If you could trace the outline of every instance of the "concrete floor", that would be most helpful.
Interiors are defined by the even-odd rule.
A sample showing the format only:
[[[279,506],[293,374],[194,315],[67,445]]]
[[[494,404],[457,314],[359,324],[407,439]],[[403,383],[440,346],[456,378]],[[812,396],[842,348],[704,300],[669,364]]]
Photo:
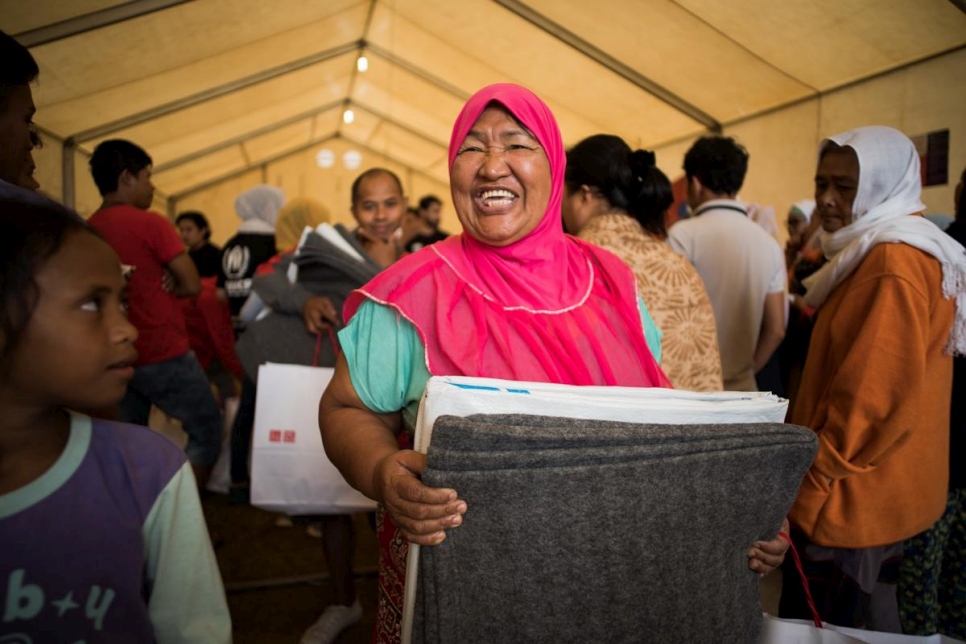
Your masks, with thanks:
[[[234,628],[234,643],[239,644],[294,644],[332,600],[332,586],[325,577],[326,568],[320,540],[308,535],[304,525],[284,528],[274,525],[278,515],[246,506],[231,506],[223,495],[210,495],[203,500],[203,507],[216,547],[215,551],[225,584]],[[370,639],[375,619],[376,595],[376,538],[363,513],[353,518],[357,543],[354,559],[356,574],[356,591],[364,610],[362,622],[343,632],[337,642],[341,644],[368,643]]]

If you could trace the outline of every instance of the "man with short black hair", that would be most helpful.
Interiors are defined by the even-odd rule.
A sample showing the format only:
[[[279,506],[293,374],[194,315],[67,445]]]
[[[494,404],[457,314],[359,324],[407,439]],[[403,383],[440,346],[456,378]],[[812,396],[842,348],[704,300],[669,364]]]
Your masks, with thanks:
[[[784,338],[785,322],[786,275],[783,253],[776,241],[748,217],[746,207],[735,198],[744,181],[749,157],[747,151],[732,138],[717,136],[699,138],[686,154],[684,161],[688,202],[693,212],[692,218],[678,222],[669,229],[669,242],[674,249],[688,258],[703,280],[714,310],[726,390],[753,391],[757,389],[755,376],[767,363]]]
[[[442,203],[438,197],[430,194],[421,198],[415,216],[408,213],[405,217],[403,227],[405,236],[411,229],[414,236],[405,245],[407,252],[414,252],[424,247],[445,239],[449,234],[440,230],[439,226]]]
[[[178,298],[194,297],[201,291],[198,273],[172,223],[164,216],[148,210],[152,204],[154,189],[151,179],[152,159],[143,149],[126,140],[107,140],[97,146],[90,160],[91,172],[104,202],[89,220],[89,224],[115,249],[123,264],[135,267],[128,286],[128,316],[140,335],[134,344],[139,354],[135,366],[135,374],[120,405],[122,420],[146,426],[152,404],[182,422],[189,439],[186,451],[200,486],[205,485],[210,468],[218,457],[221,430],[220,411],[211,391],[205,374],[190,348],[185,322]],[[165,288],[166,272],[172,277],[173,287]]]
[[[6,190],[12,185],[35,191],[40,186],[33,177],[34,165],[31,153],[39,139],[33,128],[32,118],[36,110],[33,101],[30,86],[39,76],[39,67],[29,51],[6,33],[0,31],[0,59],[3,63],[0,67],[0,188]]]

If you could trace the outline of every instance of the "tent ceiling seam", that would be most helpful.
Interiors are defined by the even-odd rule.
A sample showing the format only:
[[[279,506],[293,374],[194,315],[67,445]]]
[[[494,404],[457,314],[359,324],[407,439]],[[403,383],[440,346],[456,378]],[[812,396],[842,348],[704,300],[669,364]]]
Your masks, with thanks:
[[[536,10],[517,0],[493,0],[494,2],[597,63],[611,72],[623,78],[632,84],[712,131],[720,131],[721,125],[715,118],[662,86],[641,74],[631,67],[588,42]]]
[[[342,106],[349,106],[354,105],[375,117],[428,143],[437,147],[446,148],[447,145],[405,125],[358,100],[348,99],[338,99],[315,109],[278,121],[248,132],[242,135],[221,141],[212,145],[154,167],[154,172],[158,174],[175,168],[181,165],[247,142],[254,138],[268,134],[287,126],[311,119],[315,119],[322,114]]]
[[[304,120],[317,118],[322,113],[335,109],[344,104],[344,99],[340,98],[317,108],[277,121],[272,122],[264,126],[213,144],[154,167],[154,172],[159,173],[176,167],[188,162],[196,160],[239,144],[243,144],[254,138],[271,133],[283,127],[295,124]]]
[[[413,172],[417,173],[437,183],[448,183],[446,182],[441,182],[439,178],[432,175],[426,170],[415,167],[410,163],[404,162],[391,154],[381,152],[362,142],[350,136],[343,135],[342,138],[351,143],[360,147],[369,152],[383,157],[408,169]]]
[[[364,24],[361,36],[358,42],[358,55],[361,56],[364,50],[366,40],[372,20],[377,0],[370,0],[370,4]],[[350,78],[346,96],[347,103],[353,94],[357,78],[359,72],[357,67],[356,60],[353,60],[350,74]]]
[[[72,134],[68,139],[78,142],[94,139],[158,118],[273,79],[352,52],[359,48],[361,41],[351,41],[342,45],[229,82],[126,117]]]
[[[859,78],[854,79],[823,90],[818,90],[816,94],[793,99],[723,123],[724,128],[730,127],[798,105],[807,103],[812,100],[818,100],[859,85],[903,71],[907,69],[966,49],[966,43],[964,43],[905,63],[888,69]]]
[[[22,45],[29,48],[37,47],[140,17],[185,3],[192,0],[131,0],[123,3],[22,32],[12,36]]]
[[[279,161],[317,145],[323,144],[329,141],[340,137],[339,133],[334,133],[306,144],[301,144],[297,147],[268,158],[249,164],[215,178],[174,193],[171,198],[181,201],[187,197],[209,189],[246,173]]]
[[[416,130],[411,127],[400,122],[376,109],[370,107],[365,103],[357,99],[349,98],[350,103],[355,105],[379,119],[385,121],[398,128],[422,140],[441,148],[448,148],[448,142],[442,142]]]
[[[278,162],[315,146],[323,144],[334,139],[341,138],[369,152],[383,157],[437,183],[444,183],[437,177],[400,160],[392,155],[381,152],[358,140],[353,137],[335,133],[321,139],[286,151],[267,159],[252,163],[221,176],[173,194],[169,198],[180,201],[194,194],[204,191],[263,166]]]
[[[397,55],[386,50],[379,46],[366,41],[363,45],[368,51],[414,75],[465,102],[472,95],[444,80],[434,75],[422,68]]]
[[[808,89],[816,95],[820,94],[820,90],[803,81],[765,58],[738,41],[690,9],[680,4],[679,0],[670,0],[673,4],[736,46],[756,59],[794,82],[799,84]]]

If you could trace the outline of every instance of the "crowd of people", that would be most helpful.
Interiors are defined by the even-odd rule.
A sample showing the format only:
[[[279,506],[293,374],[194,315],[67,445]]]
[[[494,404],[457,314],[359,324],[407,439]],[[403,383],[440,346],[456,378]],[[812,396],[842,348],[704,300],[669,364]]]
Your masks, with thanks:
[[[138,641],[231,642],[231,618],[199,498],[222,448],[225,400],[239,396],[230,436],[230,499],[247,504],[259,366],[268,362],[332,367],[334,378],[319,398],[319,424],[327,454],[351,485],[378,503],[379,597],[373,642],[399,642],[408,543],[437,546],[474,511],[457,490],[427,487],[419,480],[427,460],[410,443],[419,401],[430,376],[455,375],[567,384],[778,392],[792,400],[787,421],[815,430],[820,446],[780,535],[748,545],[748,573],[763,576],[788,563],[785,552],[794,543],[809,581],[811,598],[794,570],[783,575],[780,616],[808,619],[812,602],[825,622],[882,631],[966,637],[966,414],[962,404],[966,342],[966,170],[956,190],[956,220],[945,233],[923,217],[919,156],[909,137],[889,127],[860,127],[819,142],[814,197],[791,206],[785,250],[775,240],[772,217],[738,199],[752,155],[730,136],[701,136],[683,157],[689,217],[667,226],[674,191],[651,151],[635,150],[615,135],[592,135],[567,150],[551,109],[529,90],[509,83],[486,86],[469,99],[455,121],[448,153],[452,202],[463,231],[451,236],[439,228],[442,199],[427,194],[410,210],[402,181],[386,168],[367,169],[351,185],[352,228],[332,224],[326,206],[263,184],[237,196],[238,230],[221,249],[211,243],[211,225],[203,213],[188,210],[172,221],[153,211],[152,158],[133,141],[106,139],[94,148],[89,170],[103,202],[87,220],[38,193],[31,151],[37,143],[30,86],[40,72],[29,51],[0,31],[0,257],[0,538],[6,611],[0,634],[93,641],[119,636]],[[363,616],[352,572],[353,527],[349,515],[315,516],[337,600],[304,632],[302,643],[330,642]],[[179,420],[188,438],[183,449],[146,427],[152,406]]]

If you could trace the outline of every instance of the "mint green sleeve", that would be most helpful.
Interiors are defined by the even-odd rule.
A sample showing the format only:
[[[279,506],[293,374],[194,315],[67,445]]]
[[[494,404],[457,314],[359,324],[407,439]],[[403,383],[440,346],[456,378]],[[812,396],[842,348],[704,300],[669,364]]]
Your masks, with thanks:
[[[638,305],[643,324],[645,339],[648,346],[658,365],[662,363],[662,351],[661,342],[663,337],[663,333],[657,326],[646,306],[642,298],[638,297]]]
[[[219,569],[214,555],[198,495],[196,482],[189,463],[185,463],[159,495],[142,528],[146,551],[146,575],[148,583],[148,612],[158,644],[176,643],[189,644],[230,644],[232,640],[231,620]]]
[[[348,365],[352,384],[361,401],[369,408],[378,413],[390,413],[399,411],[418,403],[430,375],[426,365],[425,348],[414,326],[390,307],[366,299],[359,307],[347,326],[339,332],[339,340]]]

